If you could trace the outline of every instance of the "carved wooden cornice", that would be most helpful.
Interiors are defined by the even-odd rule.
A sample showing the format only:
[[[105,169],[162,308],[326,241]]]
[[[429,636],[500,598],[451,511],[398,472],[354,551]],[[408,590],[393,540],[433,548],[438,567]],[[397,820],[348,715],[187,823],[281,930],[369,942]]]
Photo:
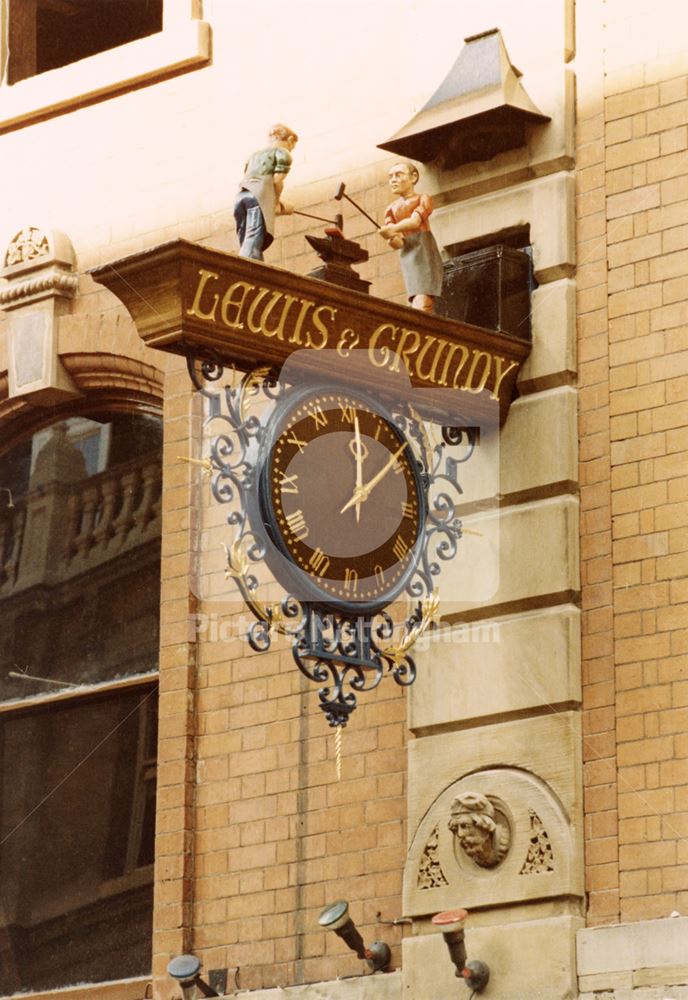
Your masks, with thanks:
[[[141,338],[150,347],[190,357],[204,357],[246,371],[263,364],[278,369],[298,352],[298,364],[324,376],[341,371],[345,359],[348,379],[377,392],[384,392],[386,380],[395,380],[405,368],[411,389],[444,390],[428,394],[427,413],[443,422],[455,424],[473,420],[504,421],[514,394],[517,374],[531,348],[530,341],[423,312],[268,265],[179,239],[92,269],[90,274],[114,293],[129,310]]]

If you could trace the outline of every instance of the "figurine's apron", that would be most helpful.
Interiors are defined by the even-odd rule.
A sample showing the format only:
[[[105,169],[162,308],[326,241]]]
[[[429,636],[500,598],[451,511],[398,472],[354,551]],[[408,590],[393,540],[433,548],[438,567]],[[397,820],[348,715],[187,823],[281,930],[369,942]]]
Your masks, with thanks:
[[[275,226],[276,204],[275,190],[272,174],[262,176],[248,176],[243,178],[239,189],[249,191],[256,198],[262,211],[266,232],[269,237],[264,244],[265,250],[273,241]]]
[[[443,280],[443,262],[432,232],[420,231],[412,233],[404,233],[404,244],[400,251],[400,264],[409,299],[419,294],[437,297],[441,295]]]

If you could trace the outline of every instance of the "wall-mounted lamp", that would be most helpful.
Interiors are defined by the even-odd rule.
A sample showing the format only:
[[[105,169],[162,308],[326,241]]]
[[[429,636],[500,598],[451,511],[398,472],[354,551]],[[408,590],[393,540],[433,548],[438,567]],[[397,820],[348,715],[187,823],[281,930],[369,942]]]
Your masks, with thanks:
[[[200,978],[201,961],[193,955],[185,954],[172,959],[167,967],[167,974],[179,983],[182,991],[183,1000],[197,1000],[199,994],[205,997],[217,997],[221,995]]]
[[[391,959],[391,953],[388,945],[380,941],[373,942],[370,947],[366,947],[361,936],[349,914],[349,907],[348,902],[341,900],[326,907],[320,914],[319,923],[325,929],[334,931],[360,959],[366,961],[373,972],[384,970],[389,966]]]
[[[455,976],[464,979],[466,986],[470,988],[476,993],[481,992],[488,983],[490,974],[488,965],[480,960],[467,961],[467,957],[464,936],[464,923],[468,913],[463,909],[457,909],[436,914],[432,919],[433,925],[440,927],[452,961],[455,967]]]
[[[0,492],[7,493],[8,496],[7,509],[13,509],[15,506],[13,499],[12,494],[10,489],[5,487],[0,487]]]

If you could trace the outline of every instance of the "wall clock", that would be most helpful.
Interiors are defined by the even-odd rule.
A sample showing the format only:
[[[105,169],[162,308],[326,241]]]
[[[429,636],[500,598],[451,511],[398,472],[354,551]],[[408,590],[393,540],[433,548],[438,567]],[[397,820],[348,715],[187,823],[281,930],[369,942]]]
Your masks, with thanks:
[[[382,403],[362,394],[327,386],[293,393],[276,413],[266,429],[264,453],[260,460],[259,502],[261,519],[278,551],[291,567],[292,591],[324,606],[359,614],[384,607],[397,596],[413,571],[425,533],[427,478],[409,440]]]
[[[227,571],[254,618],[246,636],[254,651],[270,650],[276,634],[289,638],[295,662],[304,675],[317,684],[320,705],[331,727],[345,727],[361,693],[375,688],[387,673],[402,687],[412,683],[417,672],[410,650],[433,622],[439,605],[435,586],[441,563],[455,556],[463,528],[455,507],[461,493],[457,472],[476,447],[475,428],[442,429],[442,441],[432,444],[424,422],[405,398],[378,399],[341,381],[297,386],[280,379],[266,367],[244,375],[239,385],[215,387],[225,372],[220,362],[188,360],[190,377],[205,399],[208,458],[200,460],[210,472],[213,498],[228,507]],[[412,610],[400,621],[389,610],[400,596],[410,600]],[[283,591],[281,599],[274,601],[274,587],[260,583],[264,568]]]

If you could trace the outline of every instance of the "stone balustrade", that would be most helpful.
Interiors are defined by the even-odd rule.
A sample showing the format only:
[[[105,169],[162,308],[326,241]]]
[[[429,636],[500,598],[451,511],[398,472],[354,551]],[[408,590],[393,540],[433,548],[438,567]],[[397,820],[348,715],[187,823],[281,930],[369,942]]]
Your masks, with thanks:
[[[154,456],[120,464],[96,475],[74,482],[54,482],[32,490],[12,507],[0,509],[0,597],[16,593],[30,586],[42,583],[53,585],[119,556],[155,538],[160,531],[161,470],[158,456]]]

